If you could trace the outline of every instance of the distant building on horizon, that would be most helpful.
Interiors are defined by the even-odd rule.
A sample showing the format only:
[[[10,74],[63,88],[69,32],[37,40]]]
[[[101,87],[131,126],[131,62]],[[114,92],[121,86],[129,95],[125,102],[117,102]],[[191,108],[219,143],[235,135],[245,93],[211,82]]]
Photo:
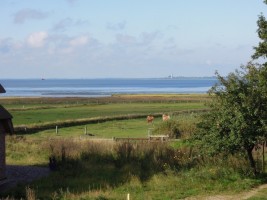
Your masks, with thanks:
[[[168,76],[168,78],[173,79],[174,78],[173,74],[172,74]]]

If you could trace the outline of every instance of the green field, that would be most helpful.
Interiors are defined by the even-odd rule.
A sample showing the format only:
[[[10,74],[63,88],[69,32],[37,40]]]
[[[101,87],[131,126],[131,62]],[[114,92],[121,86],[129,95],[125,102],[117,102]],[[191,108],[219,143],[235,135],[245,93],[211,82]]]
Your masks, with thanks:
[[[258,185],[264,181],[249,175],[250,173],[243,157],[231,157],[227,160],[217,157],[204,156],[200,157],[197,149],[192,149],[190,142],[187,140],[196,128],[196,124],[200,119],[201,112],[192,112],[192,110],[205,109],[208,97],[204,95],[157,95],[153,96],[135,95],[129,95],[98,99],[57,99],[0,99],[0,103],[6,106],[13,116],[14,126],[38,127],[33,133],[7,137],[7,164],[16,165],[25,165],[48,166],[49,157],[55,156],[58,161],[59,170],[52,172],[50,176],[29,185],[39,199],[126,199],[126,194],[130,194],[132,199],[179,199],[192,196],[202,196],[218,194],[235,194]],[[146,138],[152,129],[156,129],[164,124],[161,118],[161,113],[169,113],[172,119],[179,127],[180,139],[167,143],[135,143],[131,144],[117,143],[111,140],[114,137]],[[25,197],[25,185],[20,185],[0,197],[12,196],[17,198]],[[99,122],[89,123],[85,121],[76,126],[75,121],[83,119],[101,118],[110,117],[109,120]],[[115,120],[111,117],[133,115],[141,117],[131,119]],[[148,124],[145,117],[149,114],[157,114],[153,124]],[[52,124],[52,128],[38,129],[46,124]],[[54,130],[57,123],[63,125],[58,127],[58,133]],[[257,198],[263,197],[260,193]]]
[[[70,107],[58,107],[42,109],[23,110],[12,110],[9,112],[13,115],[14,119],[13,121],[15,126],[23,124],[35,124],[47,122],[77,119],[97,117],[106,116],[111,116],[133,114],[142,114],[165,113],[170,113],[181,110],[198,109],[205,108],[203,103],[166,103],[168,104],[160,103],[126,103],[122,104],[116,104],[94,105],[89,105]]]

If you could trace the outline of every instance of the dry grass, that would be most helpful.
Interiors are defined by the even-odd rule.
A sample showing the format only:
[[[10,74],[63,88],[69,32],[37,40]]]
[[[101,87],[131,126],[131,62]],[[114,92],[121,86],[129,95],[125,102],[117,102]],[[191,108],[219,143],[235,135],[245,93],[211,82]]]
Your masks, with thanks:
[[[220,156],[212,157],[198,154],[200,150],[185,146],[177,148],[172,148],[166,143],[123,143],[111,141],[95,141],[66,139],[50,140],[42,148],[50,151],[49,155],[55,157],[57,166],[56,171],[51,176],[39,181],[33,183],[28,187],[35,191],[38,198],[47,199],[123,199],[127,193],[131,193],[131,197],[135,199],[141,199],[145,196],[150,199],[168,199],[183,198],[194,195],[205,194],[209,192],[241,191],[259,183],[259,181],[251,179],[248,177],[249,170],[242,155],[238,156],[230,156],[227,158]],[[27,195],[35,195],[29,191],[25,191],[25,186],[19,188],[14,192],[8,193],[26,198]],[[27,141],[21,140],[21,143],[28,142]]]
[[[72,97],[52,98],[46,97],[27,97],[23,98],[19,97],[0,97],[0,103],[8,105],[15,104],[25,105],[32,104],[38,104],[42,105],[47,104],[55,104],[62,105],[66,104],[75,105],[79,104],[112,103],[135,102],[158,102],[181,101],[209,101],[210,97],[206,94],[133,94],[129,95],[115,95],[108,97],[100,97],[96,98]]]
[[[26,200],[36,200],[36,195],[35,190],[30,188],[31,187],[26,187]]]

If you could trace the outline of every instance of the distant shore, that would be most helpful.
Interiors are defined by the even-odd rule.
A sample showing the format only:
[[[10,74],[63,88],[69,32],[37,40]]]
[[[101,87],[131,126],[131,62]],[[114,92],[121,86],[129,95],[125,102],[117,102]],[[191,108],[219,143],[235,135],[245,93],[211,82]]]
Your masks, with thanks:
[[[76,79],[78,80],[70,79],[64,79],[56,80],[58,79],[38,80],[23,80],[19,79],[15,80],[1,80],[2,85],[5,89],[7,93],[0,95],[4,97],[64,97],[88,97],[92,98],[105,97],[124,94],[125,95],[137,95],[141,94],[143,95],[166,94],[166,95],[173,94],[205,94],[217,81],[213,78],[162,78],[160,79]]]

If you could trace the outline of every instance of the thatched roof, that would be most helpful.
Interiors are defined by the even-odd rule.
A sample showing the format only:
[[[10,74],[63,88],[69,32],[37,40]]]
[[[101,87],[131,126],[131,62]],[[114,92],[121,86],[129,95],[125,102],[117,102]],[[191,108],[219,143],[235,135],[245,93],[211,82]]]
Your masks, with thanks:
[[[5,93],[6,92],[2,85],[0,83],[0,93]]]

